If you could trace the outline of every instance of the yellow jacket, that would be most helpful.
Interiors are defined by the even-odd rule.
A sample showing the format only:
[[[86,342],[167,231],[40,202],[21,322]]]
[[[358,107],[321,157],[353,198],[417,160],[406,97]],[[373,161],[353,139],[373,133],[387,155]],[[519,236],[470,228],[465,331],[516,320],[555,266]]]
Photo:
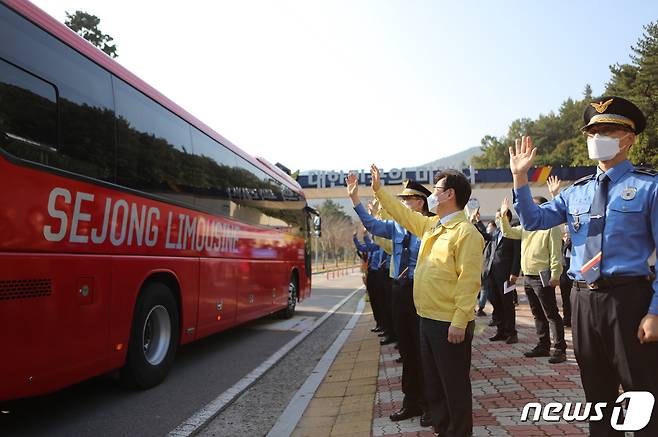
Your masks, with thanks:
[[[466,328],[468,322],[474,319],[474,309],[477,295],[480,290],[480,279],[483,260],[484,239],[478,231],[466,218],[465,214],[461,212],[442,225],[438,216],[428,217],[408,209],[389,193],[380,188],[375,193],[381,204],[395,221],[421,239],[421,244],[414,276],[413,296],[416,309],[419,316],[430,319],[449,322],[455,327]]]
[[[503,236],[510,239],[521,240],[521,269],[524,275],[531,275],[538,276],[541,271],[551,270],[551,279],[555,281],[559,280],[562,272],[562,233],[559,226],[554,227],[548,230],[528,231],[524,230],[521,225],[512,227],[509,222],[506,215],[498,220],[501,230]]]

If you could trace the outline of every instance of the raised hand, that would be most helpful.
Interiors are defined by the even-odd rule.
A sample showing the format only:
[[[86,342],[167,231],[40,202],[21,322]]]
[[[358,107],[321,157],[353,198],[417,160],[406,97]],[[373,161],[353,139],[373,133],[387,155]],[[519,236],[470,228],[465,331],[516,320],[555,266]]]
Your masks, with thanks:
[[[501,217],[505,217],[507,213],[508,210],[510,210],[510,201],[508,197],[505,197],[501,204],[500,211],[500,213]]]
[[[371,164],[371,177],[372,181],[371,184],[373,191],[377,191],[381,187],[380,172],[378,168],[375,164]]]
[[[527,171],[529,170],[533,163],[537,150],[533,145],[531,138],[528,135],[519,139],[515,140],[515,148],[509,147],[510,161],[510,168],[513,175],[527,176]]]
[[[347,176],[346,181],[347,191],[348,195],[353,201],[356,196],[358,199],[358,179],[356,175],[352,173],[351,173]]]
[[[547,186],[549,191],[553,198],[554,198],[559,194],[561,181],[560,180],[557,176],[550,176],[547,181]]]
[[[475,223],[479,221],[480,219],[479,207],[474,210],[471,213],[469,217],[469,219],[471,223]]]

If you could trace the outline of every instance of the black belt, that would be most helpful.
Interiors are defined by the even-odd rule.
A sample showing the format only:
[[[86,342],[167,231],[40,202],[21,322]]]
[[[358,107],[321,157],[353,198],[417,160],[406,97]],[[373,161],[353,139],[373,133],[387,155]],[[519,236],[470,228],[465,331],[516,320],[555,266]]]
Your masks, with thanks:
[[[642,282],[646,283],[650,281],[649,276],[615,276],[611,277],[598,279],[594,284],[588,284],[587,282],[578,280],[573,281],[574,286],[580,289],[598,290],[611,288],[638,282]]]

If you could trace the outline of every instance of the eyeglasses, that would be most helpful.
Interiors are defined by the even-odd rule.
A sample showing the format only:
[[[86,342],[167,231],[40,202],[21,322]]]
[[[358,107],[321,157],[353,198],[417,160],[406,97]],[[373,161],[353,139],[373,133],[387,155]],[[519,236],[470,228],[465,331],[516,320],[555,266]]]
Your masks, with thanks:
[[[612,126],[597,126],[596,128],[592,128],[591,130],[583,132],[583,135],[588,138],[591,138],[598,134],[605,136],[610,136],[617,133],[626,135],[631,132],[626,129],[620,127]]]

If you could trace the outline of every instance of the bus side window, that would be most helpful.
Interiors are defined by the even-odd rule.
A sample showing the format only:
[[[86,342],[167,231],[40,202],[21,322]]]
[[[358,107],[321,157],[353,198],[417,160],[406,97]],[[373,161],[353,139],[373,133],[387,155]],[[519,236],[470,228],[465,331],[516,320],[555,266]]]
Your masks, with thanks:
[[[45,31],[9,9],[0,1],[0,59],[5,60],[1,73],[4,85],[16,85],[32,92],[25,101],[16,102],[11,100],[12,89],[5,87],[0,105],[3,121],[7,123],[9,112],[16,123],[16,116],[20,117],[22,128],[21,145],[13,144],[11,152],[23,159],[100,180],[114,182],[115,160],[114,105],[110,75],[107,71]],[[22,76],[18,84],[5,81],[10,77],[15,78]],[[46,97],[37,103],[35,96]],[[9,105],[5,98],[8,91],[10,95]],[[44,124],[47,128],[45,137],[38,132],[44,132]]]
[[[49,164],[52,157],[57,151],[57,94],[54,86],[0,59],[0,147],[12,155],[22,159],[44,164]]]
[[[188,183],[191,167],[187,164],[193,157],[192,153],[190,125],[182,119],[120,79],[113,77],[115,91],[117,123],[117,184],[193,204],[192,190]]]
[[[234,169],[237,164],[237,155],[196,128],[192,126],[192,143],[194,155],[191,165],[189,184],[194,189],[195,197],[195,204],[201,208],[212,213],[231,217],[232,206],[229,197],[229,189]]]

